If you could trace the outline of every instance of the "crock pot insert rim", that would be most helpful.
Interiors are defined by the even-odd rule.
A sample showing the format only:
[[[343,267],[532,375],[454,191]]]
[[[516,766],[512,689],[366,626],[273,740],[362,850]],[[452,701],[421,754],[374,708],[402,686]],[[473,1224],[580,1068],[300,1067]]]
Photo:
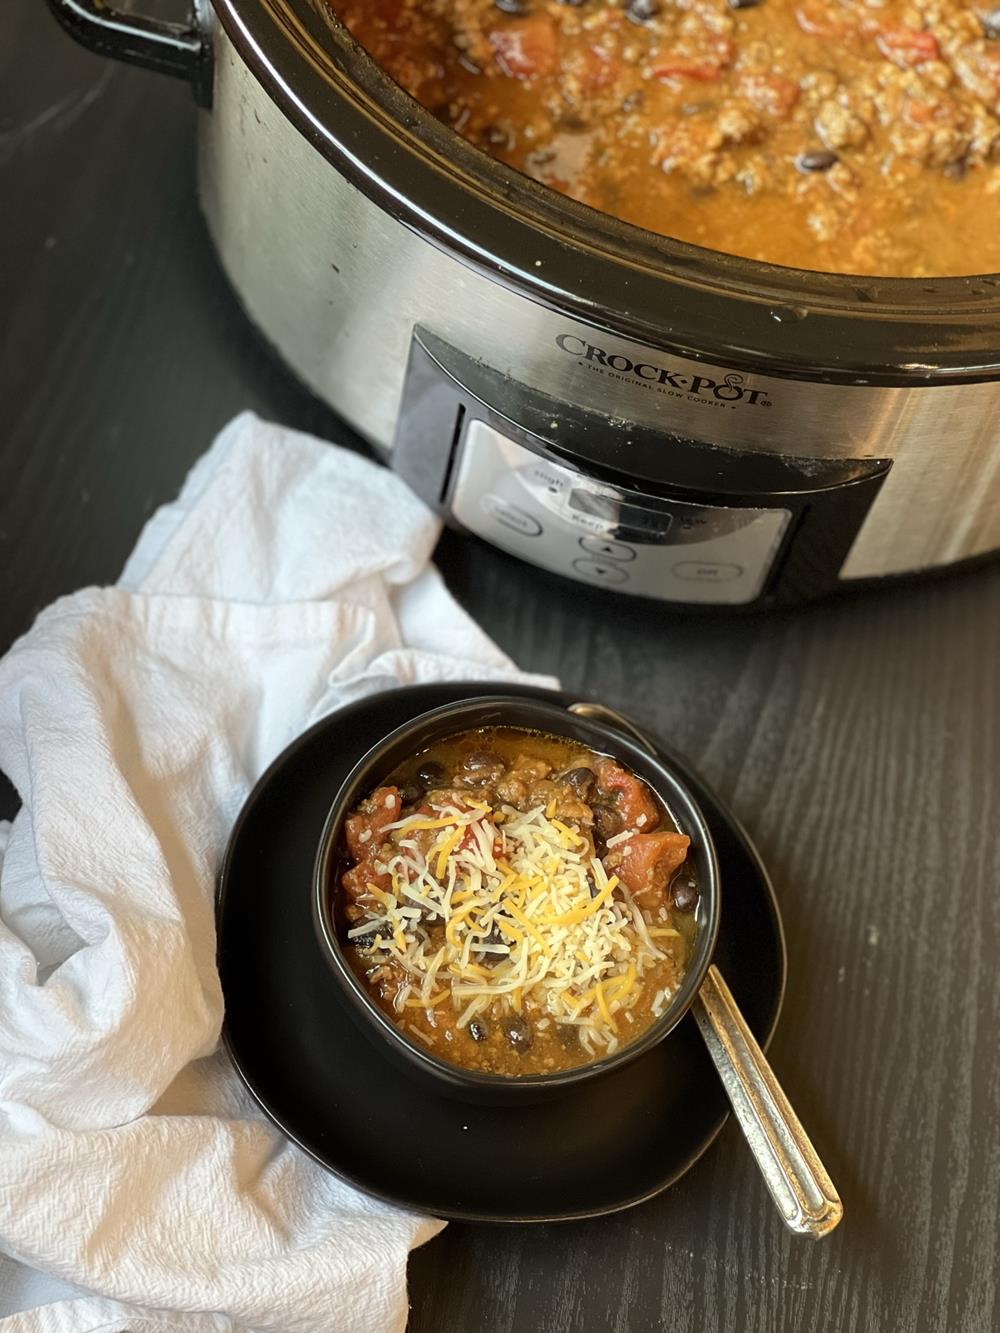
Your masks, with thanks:
[[[337,169],[404,224],[493,278],[569,315],[629,337],[696,357],[727,358],[816,378],[877,380],[903,383],[984,379],[1000,375],[1000,274],[937,278],[887,278],[831,274],[766,264],[662,237],[567,198],[490,157],[437,120],[387,77],[332,15],[323,0],[212,0],[231,42],[280,108]]]

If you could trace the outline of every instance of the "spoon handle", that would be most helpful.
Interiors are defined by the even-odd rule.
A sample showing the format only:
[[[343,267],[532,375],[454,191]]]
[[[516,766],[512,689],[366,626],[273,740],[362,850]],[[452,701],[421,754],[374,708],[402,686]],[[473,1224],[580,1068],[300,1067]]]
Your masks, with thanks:
[[[693,1006],[693,1013],[741,1127],[785,1224],[794,1232],[816,1238],[829,1234],[843,1217],[843,1205],[823,1165],[738,1008],[720,971],[711,965]]]

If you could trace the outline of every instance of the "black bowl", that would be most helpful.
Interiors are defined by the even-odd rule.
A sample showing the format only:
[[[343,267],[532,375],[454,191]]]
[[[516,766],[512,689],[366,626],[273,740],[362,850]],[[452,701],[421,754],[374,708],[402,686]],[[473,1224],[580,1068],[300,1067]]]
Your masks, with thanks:
[[[715,946],[720,912],[719,876],[714,844],[703,813],[681,779],[657,757],[611,725],[578,715],[553,704],[508,695],[465,700],[426,712],[392,732],[360,758],[335,796],[326,820],[314,867],[312,904],[314,924],[319,945],[348,1003],[348,1011],[367,1037],[407,1073],[441,1093],[484,1104],[523,1103],[559,1095],[631,1063],[663,1040],[687,1012],[704,979]],[[474,1072],[440,1059],[405,1035],[371,998],[344,958],[331,908],[330,884],[341,854],[343,822],[353,808],[406,760],[437,742],[461,731],[508,726],[572,739],[600,753],[610,755],[646,782],[666,807],[677,827],[690,837],[700,891],[694,947],[678,991],[664,1013],[634,1041],[607,1056],[576,1067],[547,1074],[509,1076]]]

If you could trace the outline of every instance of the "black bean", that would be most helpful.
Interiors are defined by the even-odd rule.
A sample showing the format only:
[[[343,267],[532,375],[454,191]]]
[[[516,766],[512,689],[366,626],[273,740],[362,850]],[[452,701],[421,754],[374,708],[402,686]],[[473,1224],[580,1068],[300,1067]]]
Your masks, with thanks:
[[[555,1030],[558,1038],[564,1049],[571,1051],[578,1050],[580,1045],[578,1028],[571,1024],[556,1024]]]
[[[416,772],[415,779],[426,791],[445,784],[446,774],[443,765],[436,761],[425,761]]]
[[[595,829],[599,837],[606,842],[611,837],[621,830],[621,820],[618,814],[603,805],[594,806]]]
[[[513,1015],[504,1020],[503,1029],[509,1044],[518,1051],[525,1051],[531,1047],[533,1038],[531,1026],[521,1016]]]
[[[661,0],[626,0],[625,6],[627,17],[633,22],[639,24],[644,23],[661,12],[662,6]]]
[[[501,930],[495,919],[489,932],[484,938],[483,943],[494,946],[504,944],[509,942],[507,938]]]
[[[569,785],[580,799],[586,800],[592,791],[596,779],[593,771],[586,767],[578,767],[563,774],[560,780]]]
[[[671,899],[676,910],[685,914],[693,912],[697,907],[699,900],[699,891],[696,882],[688,876],[683,874],[674,880],[671,886]]]
[[[496,768],[498,764],[497,756],[486,750],[473,750],[466,755],[462,762],[462,767],[469,773],[479,773]]]
[[[415,902],[409,898],[406,904],[408,908],[414,909],[419,912],[418,921],[430,923],[435,918],[443,919],[438,908],[428,901]]]
[[[494,6],[502,12],[509,15],[518,16],[522,16],[530,13],[531,7],[529,0],[493,0]]]
[[[980,20],[984,36],[989,40],[1000,40],[1000,8],[996,8],[981,16]]]
[[[426,789],[421,785],[415,782],[403,783],[399,788],[400,798],[403,806],[410,806],[415,804],[420,801]]]
[[[839,161],[838,155],[830,150],[808,150],[798,155],[795,160],[795,164],[798,170],[805,173],[822,172],[827,171]]]
[[[468,1030],[470,1035],[475,1042],[480,1043],[486,1040],[489,1036],[489,1027],[484,1021],[478,1018],[473,1018],[468,1025]]]
[[[596,881],[592,873],[588,871],[586,878],[588,889],[591,899],[597,898],[599,891]]]

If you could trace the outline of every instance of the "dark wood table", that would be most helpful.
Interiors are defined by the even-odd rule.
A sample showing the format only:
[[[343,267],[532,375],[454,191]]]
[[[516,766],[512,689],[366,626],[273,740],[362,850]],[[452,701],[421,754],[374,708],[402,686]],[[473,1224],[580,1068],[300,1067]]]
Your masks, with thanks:
[[[744,818],[770,866],[781,898],[790,952],[789,988],[772,1060],[842,1192],[847,1215],[839,1231],[818,1245],[786,1235],[734,1125],[679,1185],[643,1208],[590,1224],[513,1229],[453,1225],[411,1260],[413,1333],[604,1333],[847,1330],[983,1333],[1000,1325],[1000,565],[858,594],[770,617],[689,616],[604,599],[580,613],[564,587],[480,544],[445,535],[437,559],[452,591],[521,666],[559,674],[570,688],[599,693],[667,735]],[[146,517],[173,494],[221,424],[242,407],[340,441],[350,434],[283,369],[244,318],[214,259],[194,201],[194,105],[181,83],[103,62],[75,47],[50,20],[42,0],[7,0],[0,10],[0,478],[0,646],[6,646],[50,600],[90,582],[113,582]]]

